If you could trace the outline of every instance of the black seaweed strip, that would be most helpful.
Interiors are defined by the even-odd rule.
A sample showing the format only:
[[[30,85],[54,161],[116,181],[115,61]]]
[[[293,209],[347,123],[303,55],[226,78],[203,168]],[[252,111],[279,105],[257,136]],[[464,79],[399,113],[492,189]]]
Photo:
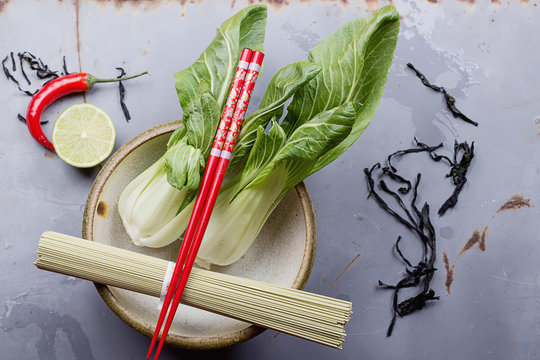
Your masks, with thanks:
[[[410,148],[412,149],[399,150],[389,155],[388,156],[387,158],[388,166],[392,169],[393,173],[397,171],[393,165],[391,163],[391,159],[396,156],[399,156],[412,153],[417,153],[426,151],[425,149],[419,148]]]
[[[452,178],[452,181],[455,186],[453,193],[450,196],[443,204],[438,211],[439,216],[444,215],[448,209],[453,208],[457,203],[459,195],[467,181],[466,174],[474,156],[474,142],[472,142],[470,148],[467,142],[459,143],[456,141],[454,145],[454,162],[451,161],[451,167],[450,171],[446,176]],[[461,158],[458,162],[458,157],[461,152]]]
[[[453,192],[447,200],[441,206],[438,212],[439,217],[444,215],[449,208],[453,208],[457,203],[459,194],[462,190],[467,179],[466,174],[474,156],[474,142],[469,146],[466,141],[462,143],[455,142],[453,160],[446,156],[437,154],[435,151],[443,146],[443,143],[433,146],[426,145],[415,138],[415,142],[418,147],[409,149],[399,150],[391,154],[387,157],[388,167],[382,168],[383,173],[398,183],[407,184],[407,187],[398,189],[399,193],[406,194],[411,189],[406,180],[397,174],[397,169],[393,166],[391,162],[394,157],[413,153],[428,152],[432,160],[436,162],[443,160],[447,162],[450,167],[450,172],[445,176],[451,177],[455,187]],[[458,162],[458,157],[461,152],[461,158]]]
[[[33,96],[40,90],[35,90],[34,92],[30,92],[32,91],[22,89],[19,85],[18,87],[18,90],[24,93],[29,96]]]
[[[448,94],[445,89],[443,92],[445,99],[446,104],[448,109],[450,110],[454,117],[456,117],[462,119],[462,120],[475,126],[478,126],[478,122],[474,121],[461,112],[455,105],[456,101],[454,97],[449,94]]]
[[[410,314],[416,311],[420,310],[426,305],[427,301],[434,300],[439,300],[439,296],[435,296],[434,290],[430,289],[426,292],[422,292],[415,296],[406,300],[397,305],[398,310],[397,313],[402,317]]]
[[[421,179],[421,174],[418,172],[413,190],[413,195],[410,206],[416,216],[419,220],[418,225],[418,234],[422,242],[423,249],[424,253],[424,257],[423,262],[427,262],[428,251],[428,247],[430,240],[424,233],[425,227],[426,229],[425,223],[425,219],[422,215],[422,212],[419,211],[416,205],[417,198],[418,192],[418,187],[420,183]],[[427,207],[429,213],[429,208],[427,203],[424,203],[423,209]]]
[[[63,69],[64,75],[66,75],[70,74],[67,69],[66,60],[65,54],[63,57]]]
[[[408,228],[414,231],[414,226],[411,224],[404,218],[387,205],[387,204],[382,198],[375,190],[374,181],[372,176],[372,172],[376,166],[380,167],[380,164],[376,164],[369,170],[364,168],[364,173],[366,174],[366,178],[368,183],[369,193],[368,197],[373,196],[377,202],[382,208],[393,216]]]
[[[19,53],[19,57],[21,57],[28,62],[31,70],[35,71],[38,78],[42,79],[51,78],[51,77],[55,78],[59,76],[57,71],[50,70],[48,66],[44,64],[41,58],[36,58],[36,56],[26,51],[22,53]]]
[[[17,118],[22,122],[26,124],[26,118],[19,113],[18,115],[17,113]],[[48,123],[48,120],[44,120],[46,121],[40,121],[40,124],[43,125]]]
[[[399,247],[399,242],[401,241],[402,237],[400,236],[399,235],[395,244],[395,248],[398,254],[402,260],[407,266],[412,267],[413,267],[409,260],[404,256],[400,248]]]
[[[412,153],[417,153],[426,151],[431,153],[432,152],[442,147],[443,145],[441,142],[439,145],[433,146],[429,146],[424,144],[420,142],[415,138],[414,140],[419,148],[414,148],[399,150],[389,155],[388,155],[387,159],[388,165],[393,172],[395,173],[397,170],[392,166],[391,162],[392,158],[396,156],[400,156]]]
[[[29,85],[31,85],[31,83],[27,76],[23,66],[23,55],[20,53],[18,53],[19,60],[21,72],[22,72],[23,76]]]
[[[442,160],[446,160],[450,166],[453,164],[452,160],[446,156],[442,155],[438,155],[435,151],[443,146],[442,142],[438,145],[434,146],[429,146],[423,143],[422,143],[415,138],[416,145],[420,147],[429,153],[430,157],[435,161],[438,162]]]
[[[389,176],[391,179],[397,183],[406,185],[406,187],[402,187],[398,188],[398,192],[402,194],[406,194],[410,192],[412,185],[410,181],[406,179],[394,172],[388,167],[383,167],[382,170],[384,174]]]
[[[2,66],[4,73],[7,78],[7,79],[12,81],[18,85],[19,85],[19,83],[12,75],[9,71],[5,64],[8,59],[8,56],[6,56],[2,62]]]
[[[29,52],[26,51],[21,53],[17,53],[17,57],[19,58],[20,70],[29,86],[32,83],[28,77],[23,65],[24,61],[28,62],[30,70],[35,71],[38,78],[43,79],[51,78],[43,84],[45,84],[49,81],[59,76],[57,71],[52,71],[40,58],[36,58],[36,56]],[[12,67],[13,71],[16,71],[16,62],[14,56],[14,52],[10,52],[10,54],[4,58],[2,65],[4,73],[9,80],[13,81],[18,86],[18,90],[30,96],[35,95],[39,90],[38,88],[33,92],[21,88],[19,81],[11,74],[5,64],[9,57],[11,57]],[[68,70],[65,67],[65,56],[64,59],[64,70]]]
[[[462,120],[475,126],[478,126],[478,123],[474,121],[462,113],[455,105],[456,100],[453,96],[448,93],[444,87],[440,87],[432,84],[428,81],[424,74],[423,74],[418,70],[410,63],[408,63],[407,66],[414,71],[416,75],[421,81],[425,86],[443,94],[447,108],[449,109],[453,116],[462,119]]]
[[[381,169],[381,164],[375,164],[369,169],[364,169],[368,186],[369,196],[375,198],[381,208],[382,208],[415,233],[421,241],[424,251],[421,261],[415,266],[411,266],[412,263],[404,256],[399,247],[400,237],[396,241],[395,248],[398,253],[407,266],[406,271],[406,275],[395,285],[388,285],[379,280],[379,286],[384,288],[393,290],[393,315],[387,331],[387,336],[391,336],[396,322],[397,316],[403,317],[423,308],[428,301],[440,299],[429,286],[435,270],[434,266],[435,260],[435,232],[430,220],[429,213],[429,205],[425,203],[421,211],[417,208],[416,203],[421,176],[422,175],[418,174],[413,188],[413,195],[411,203],[412,210],[417,219],[415,220],[397,193],[390,190],[383,180],[379,181],[380,188],[396,200],[402,210],[404,210],[411,222],[408,221],[402,217],[385,202],[375,189],[375,182],[373,178],[373,172],[377,169]],[[404,288],[408,288],[417,286],[423,281],[423,290],[415,296],[399,302],[399,291]],[[389,171],[383,172],[383,176],[387,176],[392,179]],[[394,168],[394,173],[398,171]],[[403,182],[398,179],[398,183]]]
[[[426,87],[428,87],[434,90],[439,92],[443,92],[445,88],[437,86],[430,83],[425,76],[425,75],[415,68],[411,63],[407,63],[407,66],[414,71],[416,75]]]
[[[380,180],[379,185],[381,189],[392,197],[394,198],[394,199],[398,204],[400,208],[404,211],[406,215],[409,220],[409,222],[404,222],[402,221],[403,224],[409,227],[412,231],[417,233],[420,235],[418,231],[418,225],[407,208],[399,195],[395,192],[389,189],[384,180]]]
[[[128,109],[125,103],[125,88],[121,80],[120,82],[118,82],[119,86],[119,90],[120,104],[124,115],[127,122],[131,121],[131,117]],[[116,78],[120,78],[127,74],[126,73],[124,69],[120,67],[115,68],[120,71],[121,71],[121,74]]]
[[[10,52],[10,54],[12,65],[12,71],[15,72],[16,70],[16,65],[14,57],[14,53],[12,52]]]

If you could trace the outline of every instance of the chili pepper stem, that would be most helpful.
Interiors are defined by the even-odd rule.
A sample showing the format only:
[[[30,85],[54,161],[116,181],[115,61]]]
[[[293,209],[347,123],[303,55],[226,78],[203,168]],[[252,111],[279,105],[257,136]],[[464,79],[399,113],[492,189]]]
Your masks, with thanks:
[[[149,73],[146,70],[145,72],[130,76],[119,78],[110,78],[104,79],[98,78],[90,74],[87,74],[87,77],[86,82],[88,86],[89,89],[93,87],[96,83],[115,82],[117,82],[132,79]]]

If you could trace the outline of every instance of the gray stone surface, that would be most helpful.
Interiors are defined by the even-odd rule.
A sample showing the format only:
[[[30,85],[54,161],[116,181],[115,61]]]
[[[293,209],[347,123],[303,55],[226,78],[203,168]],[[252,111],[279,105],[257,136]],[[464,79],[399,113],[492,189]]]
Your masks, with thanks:
[[[318,229],[317,257],[306,290],[353,301],[354,314],[347,328],[348,337],[341,352],[270,331],[242,344],[205,354],[166,348],[160,359],[212,357],[242,359],[308,358],[313,359],[534,359],[540,350],[539,223],[540,90],[539,51],[540,16],[537,1],[443,2],[412,0],[394,2],[402,16],[401,33],[384,95],[373,122],[357,142],[342,157],[306,181],[316,210]],[[2,126],[0,133],[0,359],[141,359],[146,353],[150,340],[128,327],[108,309],[90,282],[38,270],[33,265],[40,234],[47,229],[80,236],[84,203],[98,169],[83,171],[72,168],[32,140],[25,126],[16,119],[17,113],[24,113],[29,100],[0,74],[0,102]],[[134,119],[126,124],[119,105],[116,86],[100,86],[84,96],[74,95],[57,102],[45,112],[45,131],[49,136],[54,118],[69,105],[86,100],[103,108],[114,119],[118,134],[117,147],[145,129],[181,117],[172,74],[192,63],[213,37],[218,24],[245,5],[248,1],[148,2],[54,1],[0,1],[0,57],[27,49],[58,70],[64,54],[70,71],[83,70],[99,76],[116,76],[115,66],[123,66],[130,74],[149,69],[151,77],[128,83],[126,102]],[[377,288],[378,279],[394,284],[401,278],[403,267],[392,251],[396,236],[404,235],[404,250],[412,257],[417,256],[414,238],[368,198],[363,170],[393,151],[410,146],[415,136],[428,144],[443,143],[448,154],[455,140],[475,141],[476,155],[458,206],[443,217],[432,216],[438,237],[437,269],[431,285],[442,298],[416,314],[398,320],[393,337],[384,337],[391,315],[391,293]],[[265,86],[276,71],[288,63],[305,59],[309,48],[345,22],[386,3],[382,1],[324,1],[283,3],[270,1],[265,66],[252,101],[252,108],[260,102]],[[452,189],[444,168],[420,155],[404,161],[401,166],[424,173],[421,201],[428,201],[435,211]],[[405,66],[411,61],[435,83],[446,87],[456,97],[458,108],[481,124],[476,128],[453,118],[445,108],[440,95],[424,87]],[[489,227],[485,252],[472,248],[458,259],[458,253],[474,230]],[[521,193],[534,206],[495,214],[506,199]],[[451,293],[445,290],[444,252],[455,266]]]

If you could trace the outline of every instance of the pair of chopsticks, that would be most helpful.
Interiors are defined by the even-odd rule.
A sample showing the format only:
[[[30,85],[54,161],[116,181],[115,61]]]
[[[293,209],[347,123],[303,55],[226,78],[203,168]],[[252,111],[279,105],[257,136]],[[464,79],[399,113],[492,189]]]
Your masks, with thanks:
[[[204,173],[201,184],[188,225],[170,283],[163,304],[147,356],[149,360],[155,344],[159,335],[165,316],[168,315],[154,359],[157,360],[177,309],[206,229],[228,166],[237,137],[241,128],[248,105],[264,56],[262,52],[243,49],[229,93],[222,116]]]

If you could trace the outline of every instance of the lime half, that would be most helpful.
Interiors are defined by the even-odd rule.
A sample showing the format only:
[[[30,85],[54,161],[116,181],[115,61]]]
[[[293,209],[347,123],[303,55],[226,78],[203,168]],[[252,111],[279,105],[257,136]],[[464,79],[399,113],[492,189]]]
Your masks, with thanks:
[[[64,110],[56,120],[53,127],[52,134],[52,141],[58,156],[67,163],[73,166],[81,168],[87,168],[95,166],[104,161],[111,153],[114,147],[116,134],[113,123],[109,116],[101,109],[91,104],[84,103],[71,106]]]

